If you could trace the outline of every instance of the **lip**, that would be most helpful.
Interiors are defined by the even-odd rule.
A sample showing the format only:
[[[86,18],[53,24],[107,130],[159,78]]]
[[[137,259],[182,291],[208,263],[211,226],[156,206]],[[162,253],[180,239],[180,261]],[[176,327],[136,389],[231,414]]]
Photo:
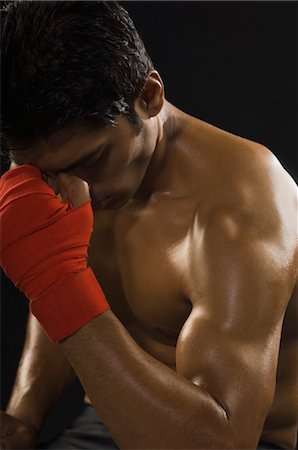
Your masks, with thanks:
[[[92,209],[94,210],[98,210],[105,209],[106,205],[108,204],[109,198],[107,198],[109,197],[105,198],[97,202],[92,201]]]
[[[93,210],[112,209],[112,210],[117,209],[118,209],[126,203],[127,203],[127,199],[125,199],[115,196],[109,196],[97,202],[92,202],[92,206]]]

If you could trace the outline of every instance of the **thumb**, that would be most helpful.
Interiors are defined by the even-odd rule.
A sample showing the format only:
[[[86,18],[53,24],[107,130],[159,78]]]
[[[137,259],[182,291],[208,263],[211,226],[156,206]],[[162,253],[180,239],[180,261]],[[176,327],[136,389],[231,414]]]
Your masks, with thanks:
[[[78,207],[86,203],[90,200],[90,196],[89,189],[87,182],[86,182],[80,178],[62,172],[58,174],[57,179],[58,184],[61,195],[64,201],[69,202],[73,208]]]

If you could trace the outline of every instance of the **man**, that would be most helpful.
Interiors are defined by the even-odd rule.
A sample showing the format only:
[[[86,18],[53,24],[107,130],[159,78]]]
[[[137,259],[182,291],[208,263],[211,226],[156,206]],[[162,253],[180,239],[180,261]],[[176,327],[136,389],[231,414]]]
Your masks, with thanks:
[[[296,185],[269,150],[262,145],[221,130],[182,112],[164,99],[164,86],[126,12],[115,2],[23,2],[10,5],[4,13],[3,52],[6,68],[2,78],[3,86],[2,147],[10,157],[13,169],[2,178],[3,219],[8,211],[16,224],[2,239],[9,239],[16,232],[22,259],[17,265],[23,277],[15,275],[14,242],[3,246],[3,264],[8,275],[23,289],[38,320],[30,314],[25,345],[12,396],[3,417],[2,444],[3,448],[33,448],[43,420],[56,399],[77,374],[88,395],[86,408],[81,417],[55,440],[39,448],[133,448],[138,449],[295,448],[297,428],[297,330],[297,192]],[[92,198],[94,222],[88,262],[105,294],[107,305],[95,281],[73,285],[66,280],[73,274],[62,260],[65,254],[87,246],[91,227],[88,214],[89,190]],[[35,243],[40,229],[44,232],[43,245],[32,247],[32,260],[42,256],[37,271],[33,273],[24,250],[27,236]],[[40,216],[56,214],[56,209],[64,213],[54,221],[60,232],[53,233],[50,219],[39,225]],[[39,201],[34,208],[22,206],[35,194],[32,186],[38,186]],[[76,253],[71,259],[72,265],[85,257]],[[45,293],[39,280],[49,278]],[[59,250],[70,237],[76,242]],[[72,314],[76,307],[86,318]],[[85,266],[75,273],[87,273]],[[56,322],[49,319],[54,310]]]

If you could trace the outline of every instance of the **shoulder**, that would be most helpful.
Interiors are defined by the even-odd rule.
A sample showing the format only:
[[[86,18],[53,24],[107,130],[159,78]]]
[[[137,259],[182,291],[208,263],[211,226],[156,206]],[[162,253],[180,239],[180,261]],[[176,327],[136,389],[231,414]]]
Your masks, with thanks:
[[[297,245],[297,187],[294,181],[284,168],[272,150],[258,142],[247,139],[219,128],[201,120],[189,117],[183,131],[176,141],[175,150],[176,164],[179,168],[178,175],[181,179],[181,186],[191,194],[197,204],[197,222],[201,227],[210,222],[215,223],[227,230],[229,235],[236,235],[235,230],[247,230],[247,236],[254,236],[264,239],[273,237],[281,239],[285,237],[290,246]]]
[[[189,170],[192,175],[191,179],[193,184],[198,186],[198,193],[201,199],[204,192],[208,212],[214,217],[219,218],[221,223],[227,223],[233,221],[242,222],[243,226],[256,226],[260,228],[264,227],[269,231],[270,226],[275,228],[279,223],[282,227],[286,227],[291,235],[296,235],[297,231],[295,227],[297,215],[297,185],[275,155],[272,150],[260,143],[236,135],[201,121],[194,121],[192,136],[193,140],[191,164],[189,166]]]
[[[288,261],[295,261],[294,255],[297,250],[297,213],[298,205],[297,186],[294,181],[284,168],[272,150],[260,143],[241,137],[200,121],[194,121],[193,146],[190,150],[193,156],[189,165],[191,183],[198,197],[195,226],[205,230],[204,234],[205,238],[197,242],[209,242],[216,254],[221,246],[225,251],[238,248],[239,252],[250,251],[249,248],[253,243],[261,249],[265,244],[268,257],[271,253],[277,258],[279,254]],[[216,248],[211,244],[216,242]],[[192,235],[197,236],[198,232]]]
[[[191,117],[186,128],[186,132],[179,137],[183,144],[184,156],[186,155],[185,149],[187,149],[188,157],[187,163],[191,161],[194,175],[198,175],[198,170],[203,171],[209,175],[213,174],[220,177],[220,181],[224,181],[228,184],[228,175],[233,183],[240,179],[249,183],[257,181],[262,182],[271,178],[275,185],[288,179],[288,187],[292,188],[296,186],[293,180],[280,163],[272,150],[261,143],[254,141],[220,128],[204,121]]]

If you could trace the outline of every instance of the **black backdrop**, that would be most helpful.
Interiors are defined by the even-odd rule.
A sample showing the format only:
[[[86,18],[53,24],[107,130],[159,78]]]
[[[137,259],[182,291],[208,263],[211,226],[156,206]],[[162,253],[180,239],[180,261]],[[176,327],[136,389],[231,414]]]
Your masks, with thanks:
[[[186,112],[228,131],[259,142],[271,149],[297,182],[296,159],[296,73],[295,69],[297,48],[295,31],[297,6],[295,2],[280,1],[250,2],[171,2],[132,2],[121,2],[131,15],[159,72],[164,80],[167,99]],[[1,338],[1,408],[5,408],[12,386],[22,348],[28,311],[27,302],[8,280],[2,275]],[[82,405],[82,390],[78,382],[64,396],[50,415],[42,433],[43,437],[49,436],[67,423],[79,412]]]

